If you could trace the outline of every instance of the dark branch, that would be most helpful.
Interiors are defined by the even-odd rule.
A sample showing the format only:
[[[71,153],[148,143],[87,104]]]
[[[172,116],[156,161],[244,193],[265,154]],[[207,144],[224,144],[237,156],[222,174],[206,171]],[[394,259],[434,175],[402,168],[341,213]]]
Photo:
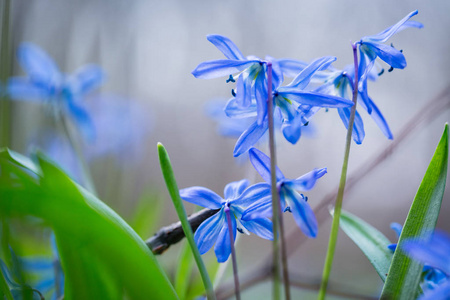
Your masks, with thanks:
[[[154,254],[161,254],[168,249],[171,245],[176,243],[185,237],[181,224],[181,222],[177,222],[165,227],[161,228],[153,237],[149,238],[146,242],[147,245],[151,250]],[[212,210],[206,208],[188,217],[189,222],[194,233],[201,223],[208,218],[220,210]]]

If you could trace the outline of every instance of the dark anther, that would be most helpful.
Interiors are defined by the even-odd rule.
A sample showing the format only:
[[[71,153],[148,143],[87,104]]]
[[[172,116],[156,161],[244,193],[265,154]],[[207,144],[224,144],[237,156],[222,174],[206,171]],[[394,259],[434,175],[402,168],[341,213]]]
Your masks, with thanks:
[[[236,97],[236,93],[233,88],[231,91],[232,96],[235,97]]]
[[[229,77],[226,81],[226,83],[233,82],[234,84],[235,81],[232,75],[229,75]]]
[[[388,71],[388,72],[392,72],[394,69],[395,68],[391,66]]]
[[[238,229],[236,230],[242,234],[245,232],[240,228],[236,228]]]
[[[284,211],[284,212],[288,212],[292,213],[291,208],[288,206],[287,206]]]
[[[304,126],[308,126],[309,125],[309,121],[305,123]]]
[[[306,203],[308,201],[308,197],[305,196],[304,199]]]
[[[400,51],[402,54],[403,50],[402,49],[398,51]]]
[[[383,67],[380,72],[379,71],[378,76],[381,76],[384,72],[385,71]]]
[[[326,107],[325,112],[328,112],[330,110],[327,108]]]

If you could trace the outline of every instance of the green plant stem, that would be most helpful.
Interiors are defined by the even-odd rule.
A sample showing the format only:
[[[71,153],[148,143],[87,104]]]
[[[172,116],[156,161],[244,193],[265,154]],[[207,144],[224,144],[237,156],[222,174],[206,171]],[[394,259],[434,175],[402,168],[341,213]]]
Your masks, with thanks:
[[[271,184],[272,200],[273,244],[273,299],[280,299],[280,266],[279,261],[280,253],[278,240],[279,224],[279,205],[277,184],[276,175],[276,158],[274,134],[273,106],[272,95],[272,66],[271,62],[267,62],[268,82],[268,101],[267,99],[268,110],[269,143],[270,160],[271,164]]]
[[[356,44],[352,44],[354,61],[355,74],[354,74],[353,99],[352,98],[354,104],[351,109],[350,117],[347,131],[345,151],[339,187],[334,210],[332,226],[330,234],[328,247],[322,278],[321,286],[319,292],[318,299],[321,300],[325,299],[326,292],[333,261],[337,240],[339,228],[339,224],[344,192],[346,183],[348,163],[351,143],[354,120],[355,116],[358,92],[358,65],[357,48]]]
[[[96,196],[97,196],[97,192],[87,163],[85,159],[81,148],[75,137],[75,134],[68,123],[67,117],[61,114],[59,117],[61,121],[62,128],[69,142],[77,157],[79,164],[81,176],[82,183],[86,189]]]
[[[237,300],[241,300],[240,293],[239,280],[238,275],[237,262],[235,249],[234,244],[234,240],[232,227],[232,223],[230,214],[230,210],[227,206],[225,209],[226,218],[227,222],[230,241],[231,253],[233,269],[233,275],[235,287],[235,295]]]
[[[191,248],[195,260],[201,276],[206,292],[208,300],[214,300],[216,299],[211,281],[194,239],[193,233],[187,217],[187,215],[180,196],[178,187],[175,178],[168,154],[164,147],[161,143],[158,143],[158,152],[162,173],[170,195],[181,223],[183,230]]]
[[[10,37],[10,0],[4,0],[1,9],[2,9],[1,26],[1,36],[0,59],[0,83],[2,84],[6,83],[7,79],[11,74],[11,60]],[[6,95],[2,95],[0,101],[0,125],[1,129],[0,146],[9,146],[10,142],[10,104]]]

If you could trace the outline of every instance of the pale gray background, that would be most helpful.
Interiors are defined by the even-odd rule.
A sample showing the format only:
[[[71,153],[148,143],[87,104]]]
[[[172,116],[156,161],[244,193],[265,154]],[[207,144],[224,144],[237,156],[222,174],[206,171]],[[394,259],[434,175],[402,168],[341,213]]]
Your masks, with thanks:
[[[418,9],[420,13],[413,19],[424,23],[424,30],[410,29],[402,32],[390,40],[398,49],[403,49],[408,63],[408,68],[383,75],[378,82],[369,86],[370,94],[385,116],[395,136],[401,126],[428,101],[449,84],[450,50],[450,2],[445,0],[433,1],[332,1],[258,1],[242,0],[220,1],[69,1],[36,0],[32,1],[13,1],[12,37],[15,47],[24,40],[36,43],[47,51],[57,62],[63,71],[71,72],[81,65],[92,62],[100,64],[108,74],[108,80],[101,92],[117,93],[150,104],[155,119],[153,133],[145,142],[145,154],[139,166],[126,174],[139,174],[130,182],[137,192],[147,185],[163,187],[156,154],[156,142],[161,141],[169,151],[180,187],[196,185],[208,187],[220,193],[228,182],[248,177],[260,181],[249,167],[236,165],[231,155],[235,141],[218,136],[215,131],[215,124],[204,115],[203,106],[209,99],[229,97],[231,87],[221,79],[205,81],[194,78],[190,73],[201,61],[222,58],[222,54],[205,39],[207,34],[222,34],[232,39],[245,55],[288,57],[309,61],[324,54],[338,56],[336,67],[340,68],[352,61],[350,42],[378,32],[395,23],[411,11]],[[450,114],[447,110],[415,131],[397,151],[345,198],[344,207],[376,226],[394,241],[396,236],[389,229],[390,222],[403,222],[413,198]],[[295,146],[279,141],[278,162],[287,177],[296,177],[316,167],[328,167],[328,173],[308,195],[312,206],[337,185],[344,148],[345,130],[334,110],[326,114],[320,113],[313,119],[318,132],[315,139],[303,139]],[[381,281],[363,255],[345,235],[341,233],[331,280],[362,293],[377,295],[381,286]],[[331,221],[321,224],[318,238],[310,241],[290,259],[291,272],[320,279]],[[349,168],[350,173],[389,143],[365,112],[361,112],[365,122],[366,138],[362,146],[352,146]],[[15,104],[13,111],[13,148],[25,152],[29,133],[35,128],[41,112],[27,105]],[[270,247],[270,243],[256,238],[243,238],[238,246],[241,270],[259,261]],[[447,191],[438,226],[450,232],[448,216],[450,210],[449,195]],[[136,200],[131,196],[119,204],[103,195],[104,201],[124,212]],[[106,173],[99,162],[94,168],[95,181],[101,186]],[[160,224],[165,225],[176,220],[171,204],[166,203],[167,216]],[[251,290],[264,295],[269,285]],[[287,225],[291,230],[295,225],[287,215]],[[174,257],[178,251],[172,248],[166,257]],[[171,267],[170,259],[163,259],[164,264]],[[20,74],[20,69],[16,66],[15,73]]]

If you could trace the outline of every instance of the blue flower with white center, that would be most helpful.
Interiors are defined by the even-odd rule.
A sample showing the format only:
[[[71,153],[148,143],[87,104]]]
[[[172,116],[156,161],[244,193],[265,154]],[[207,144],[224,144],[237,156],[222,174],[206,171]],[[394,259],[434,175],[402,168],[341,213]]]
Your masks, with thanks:
[[[450,236],[441,231],[435,231],[432,237],[428,241],[412,240],[405,241],[401,246],[401,250],[405,252],[410,257],[426,264],[427,268],[433,268],[441,272],[439,273],[435,272],[425,276],[424,280],[428,279],[428,283],[433,283],[427,285],[428,290],[425,290],[423,295],[418,298],[420,300],[431,300],[448,299],[450,292],[450,280],[448,280],[450,275]]]
[[[315,73],[319,70],[325,69],[337,58],[333,57],[323,57],[315,60],[304,68],[293,80],[288,86],[281,86],[281,81],[273,89],[273,100],[276,108],[274,112],[276,120],[278,114],[282,121],[282,131],[284,136],[290,143],[295,144],[299,139],[301,135],[301,127],[307,124],[309,120],[321,107],[336,108],[349,107],[353,105],[352,101],[339,97],[325,94],[317,90],[310,91],[306,89]],[[261,124],[255,122],[241,135],[236,144],[234,151],[234,156],[238,156],[250,149],[268,129],[268,117],[266,116]],[[228,116],[251,115],[252,107],[243,110],[235,103],[236,99],[231,99],[227,105],[226,112]],[[253,113],[255,109],[253,106]]]
[[[288,211],[292,213],[295,221],[305,235],[312,238],[317,237],[318,226],[316,218],[313,211],[307,202],[307,197],[297,191],[307,191],[313,188],[317,180],[327,173],[327,168],[316,169],[296,179],[287,179],[277,167],[276,170],[277,186],[280,198],[281,207],[284,212]],[[270,158],[262,152],[252,147],[249,151],[250,161],[256,170],[266,182],[270,183]],[[246,221],[254,220],[252,218],[271,217],[272,213],[272,203],[270,198],[256,202],[243,213],[242,219]]]
[[[406,60],[401,50],[397,50],[393,46],[389,46],[384,44],[388,39],[398,32],[410,27],[417,28],[424,28],[422,23],[414,21],[409,21],[410,18],[418,14],[418,10],[412,12],[394,25],[375,35],[363,37],[357,44],[359,45],[360,59],[358,74],[359,73],[360,80],[358,88],[361,94],[364,103],[369,114],[372,112],[372,107],[367,94],[367,77],[373,66],[377,57],[384,61],[391,66],[391,70],[394,68],[402,69],[406,67]]]
[[[58,116],[61,113],[67,113],[72,117],[87,139],[93,140],[95,136],[95,130],[90,117],[85,108],[82,107],[81,102],[85,94],[98,87],[104,79],[104,73],[98,66],[92,65],[88,65],[79,69],[72,74],[67,74],[61,73],[53,60],[41,49],[35,45],[30,43],[24,43],[20,45],[17,53],[17,57],[21,66],[27,74],[27,77],[14,77],[9,79],[7,91],[11,99],[43,102],[49,104],[54,113]]]
[[[236,231],[243,233],[251,232],[265,239],[269,240],[273,239],[272,228],[272,223],[268,218],[262,217],[246,221],[241,219],[242,214],[247,207],[253,203],[259,202],[271,197],[270,186],[266,183],[260,183],[250,186],[247,179],[227,184],[224,190],[224,199],[214,192],[204,187],[191,187],[180,190],[180,197],[184,200],[200,206],[212,209],[220,209],[217,213],[204,221],[198,228],[195,233],[194,238],[199,250],[200,254],[206,253],[215,244],[215,252],[218,262],[225,262],[228,258],[231,252],[231,248],[228,224],[226,218],[226,213],[230,213],[231,217],[232,230],[234,239],[236,236]]]

